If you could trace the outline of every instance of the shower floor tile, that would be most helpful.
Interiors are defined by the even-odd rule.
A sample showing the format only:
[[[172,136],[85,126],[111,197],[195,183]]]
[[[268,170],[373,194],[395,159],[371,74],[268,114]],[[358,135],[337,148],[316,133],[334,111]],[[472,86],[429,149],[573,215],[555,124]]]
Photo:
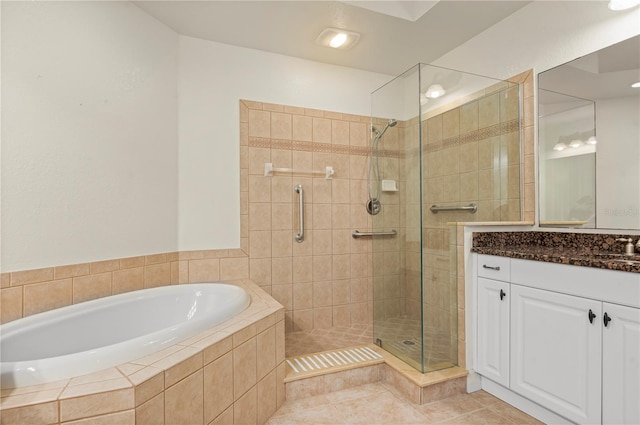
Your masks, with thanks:
[[[267,425],[314,424],[382,424],[387,425],[404,424],[438,424],[447,425],[460,424],[473,425],[477,424],[536,425],[543,423],[483,391],[455,396],[424,405],[417,405],[397,396],[382,383],[373,383],[324,395],[288,401],[268,420]]]
[[[374,326],[365,324],[356,324],[356,325],[304,331],[290,332],[285,335],[285,343],[286,357],[291,357],[367,344],[374,342]],[[420,364],[421,358],[420,335],[422,331],[422,325],[419,320],[403,317],[375,321],[375,338],[380,338],[383,342],[383,347],[402,358],[409,358]],[[434,328],[426,327],[424,341],[426,365],[431,365],[444,363],[455,364],[456,360],[451,353],[457,353],[457,346],[453,347],[450,336],[446,333]]]
[[[319,352],[367,344],[373,342],[373,327],[363,324],[361,325],[354,325],[347,327],[335,327],[327,329],[316,329],[309,331],[290,332],[285,335],[285,345],[286,357],[290,357]]]

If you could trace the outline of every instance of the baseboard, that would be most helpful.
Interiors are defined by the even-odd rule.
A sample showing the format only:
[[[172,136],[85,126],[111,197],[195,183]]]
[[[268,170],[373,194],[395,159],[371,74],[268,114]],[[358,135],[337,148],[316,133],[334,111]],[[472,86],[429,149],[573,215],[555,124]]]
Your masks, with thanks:
[[[529,415],[547,424],[555,424],[572,425],[573,423],[565,418],[523,397],[507,388],[500,385],[486,378],[480,377],[481,385],[483,390],[489,393],[515,407]]]

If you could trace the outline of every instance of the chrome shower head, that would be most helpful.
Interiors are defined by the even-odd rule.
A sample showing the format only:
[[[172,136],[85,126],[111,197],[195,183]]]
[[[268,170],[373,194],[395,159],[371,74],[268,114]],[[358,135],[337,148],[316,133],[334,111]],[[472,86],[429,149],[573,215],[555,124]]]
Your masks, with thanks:
[[[371,129],[371,131],[376,133],[376,138],[380,138],[386,132],[389,127],[393,127],[397,124],[397,120],[395,119],[390,119],[385,126],[382,131],[377,130],[372,124]]]

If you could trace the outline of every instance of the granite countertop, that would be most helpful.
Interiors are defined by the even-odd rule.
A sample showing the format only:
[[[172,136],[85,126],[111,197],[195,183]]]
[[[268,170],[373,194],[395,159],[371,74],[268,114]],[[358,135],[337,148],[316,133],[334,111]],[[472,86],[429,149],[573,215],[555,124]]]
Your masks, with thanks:
[[[609,235],[601,240],[596,238],[591,241],[580,240],[580,245],[576,243],[574,234],[560,234],[556,233],[551,237],[541,234],[545,232],[486,232],[482,233],[474,233],[472,252],[480,254],[493,255],[521,259],[598,268],[636,273],[640,273],[640,252],[630,256],[623,255],[624,244],[615,241],[618,235]],[[593,244],[584,244],[584,242],[593,242]]]

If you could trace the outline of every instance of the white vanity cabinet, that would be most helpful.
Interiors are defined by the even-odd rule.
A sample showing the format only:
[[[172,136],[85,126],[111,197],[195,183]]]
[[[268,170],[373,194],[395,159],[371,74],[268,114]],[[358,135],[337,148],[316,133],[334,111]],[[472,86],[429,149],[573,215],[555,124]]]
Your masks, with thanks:
[[[509,333],[510,325],[509,314],[510,310],[509,305],[509,259],[492,256],[479,256],[478,266],[477,305],[477,328],[478,334],[477,357],[477,372],[504,386],[509,386]]]
[[[569,421],[582,424],[640,424],[640,274],[516,259],[478,255],[476,288],[477,306],[476,330],[477,336],[475,369],[479,374],[504,388],[507,395],[512,391],[516,400],[523,400],[535,407],[539,405]],[[494,257],[506,262],[498,267],[508,272],[499,277],[488,278],[483,265],[490,264]]]
[[[513,284],[511,288],[511,389],[529,399],[577,423],[598,424],[601,420],[600,396],[601,392],[602,302]]]
[[[603,303],[606,325],[603,331],[603,384],[602,389],[603,411],[603,424],[640,424],[640,309],[627,307],[614,304]]]

